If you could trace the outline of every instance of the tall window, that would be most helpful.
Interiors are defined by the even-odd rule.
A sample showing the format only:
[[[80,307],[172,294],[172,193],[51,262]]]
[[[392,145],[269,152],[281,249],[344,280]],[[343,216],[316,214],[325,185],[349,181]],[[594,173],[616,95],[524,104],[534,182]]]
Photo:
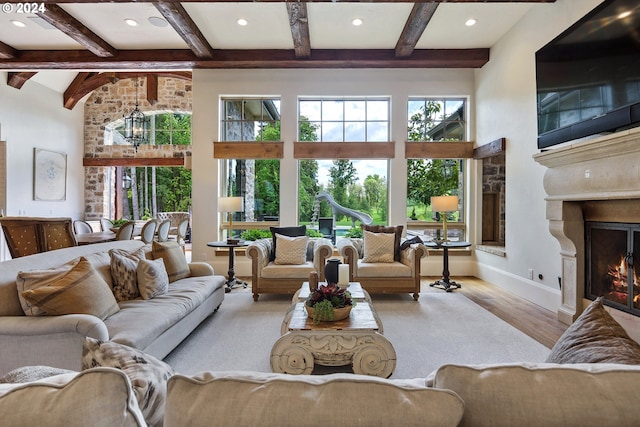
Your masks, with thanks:
[[[244,229],[242,223],[266,220],[278,221],[279,217],[280,202],[279,198],[280,176],[280,161],[276,159],[222,159],[221,164],[221,172],[224,184],[222,191],[222,196],[239,196],[244,198],[244,211],[233,214],[234,228],[237,232]],[[251,142],[260,141],[280,141],[280,102],[279,98],[253,97],[239,98],[224,97],[221,101],[221,116],[220,121],[221,141]]]
[[[332,158],[299,160],[299,222],[319,229],[325,236],[335,238],[353,232],[352,227],[364,222],[387,223],[387,181],[388,160],[333,159]],[[390,140],[390,102],[389,98],[371,97],[361,98],[303,98],[299,100],[298,133],[300,141],[316,142],[385,142]]]
[[[390,102],[388,98],[351,98],[349,99],[300,99],[299,104],[299,135],[300,141],[306,141],[305,134],[309,127],[313,128],[316,136],[315,141],[330,142],[363,141],[388,141],[390,133],[389,122],[389,112]]]
[[[447,237],[451,240],[464,240],[465,233],[464,214],[464,190],[463,183],[464,159],[425,158],[423,159],[408,159],[407,200],[407,209],[408,227],[419,229],[432,238],[441,238],[440,213],[432,211],[430,201],[432,196],[455,195],[459,197],[459,211],[446,214],[449,224]],[[408,117],[407,140],[415,142],[447,141],[463,141],[467,140],[466,125],[466,98],[411,98],[408,103]]]

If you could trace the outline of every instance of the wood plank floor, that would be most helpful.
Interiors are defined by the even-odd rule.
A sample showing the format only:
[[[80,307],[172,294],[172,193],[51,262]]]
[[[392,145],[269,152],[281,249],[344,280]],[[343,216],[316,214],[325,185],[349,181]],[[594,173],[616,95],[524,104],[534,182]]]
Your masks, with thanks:
[[[568,326],[557,320],[555,313],[543,308],[488,282],[472,277],[456,277],[456,281],[462,284],[462,288],[452,291],[461,293],[477,304],[549,348],[552,347]],[[437,279],[436,277],[422,279],[421,283],[423,287]]]

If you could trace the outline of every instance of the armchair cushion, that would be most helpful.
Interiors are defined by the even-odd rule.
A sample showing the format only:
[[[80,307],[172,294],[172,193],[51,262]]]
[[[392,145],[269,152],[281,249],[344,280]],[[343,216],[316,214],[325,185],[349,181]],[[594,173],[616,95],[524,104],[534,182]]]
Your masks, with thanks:
[[[274,260],[274,264],[281,265],[298,265],[305,264],[307,257],[307,250],[309,238],[306,236],[290,237],[278,234],[275,234],[275,238],[278,243],[276,247],[276,255]]]
[[[395,238],[393,234],[385,233],[375,233],[364,230],[363,232],[364,238],[364,254],[362,260],[365,263],[393,263],[395,254],[394,242]]]
[[[391,233],[395,235],[394,242],[394,260],[399,262],[400,258],[400,246],[404,225],[393,226],[387,227],[379,225],[367,225],[363,224],[362,227],[363,231],[367,231],[375,233]]]
[[[291,237],[306,236],[306,225],[301,226],[281,227],[269,227],[272,234],[272,250],[269,257],[269,261],[274,261],[276,257],[277,241],[276,234]]]

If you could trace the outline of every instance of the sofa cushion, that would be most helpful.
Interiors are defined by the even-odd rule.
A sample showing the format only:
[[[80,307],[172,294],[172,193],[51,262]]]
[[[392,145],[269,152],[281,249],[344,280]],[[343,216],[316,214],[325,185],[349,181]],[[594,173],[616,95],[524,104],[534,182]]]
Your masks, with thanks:
[[[300,279],[303,281],[308,281],[311,272],[316,270],[312,262],[308,261],[303,264],[297,265],[277,265],[271,262],[262,269],[262,277],[270,279]]]
[[[13,384],[0,384],[0,412],[2,416],[2,425],[11,426],[28,426],[105,427],[120,426],[141,427],[146,425],[127,376],[123,372],[110,368],[98,368],[82,372],[59,375],[32,382]]]
[[[400,259],[400,249],[402,234],[404,227],[403,225],[393,226],[388,227],[380,225],[368,225],[362,224],[363,231],[367,231],[375,233],[389,233],[394,234],[394,260],[399,261]]]
[[[77,264],[68,272],[48,281],[46,285],[29,289],[22,293],[23,298],[31,304],[40,308],[42,315],[89,314],[105,319],[119,310],[118,305],[108,285],[94,269],[87,260],[81,257]]]
[[[169,282],[173,282],[180,279],[185,278],[190,276],[190,271],[184,252],[178,243],[173,241],[169,242],[158,242],[154,241],[152,244],[152,253],[154,259],[162,258],[169,278]]]
[[[556,363],[617,363],[639,365],[640,361],[640,344],[631,339],[621,325],[606,311],[601,296],[591,303],[572,325],[565,331],[555,344],[545,362]]]
[[[281,227],[269,227],[272,234],[272,248],[271,252],[269,256],[269,261],[274,261],[275,259],[277,243],[276,234],[279,234],[285,236],[291,237],[306,236],[306,224],[301,226]]]
[[[146,421],[150,425],[161,425],[166,397],[166,382],[174,373],[173,369],[167,364],[139,350],[113,342],[102,342],[89,337],[85,337],[82,353],[82,370],[98,367],[110,367],[120,369],[128,376],[134,391],[137,401]]]
[[[159,295],[149,300],[137,299],[119,303],[121,310],[104,321],[109,333],[109,337],[113,341],[143,350],[153,343],[160,336],[198,307],[218,289],[223,287],[225,281],[223,276],[203,276],[199,277],[191,277],[171,283],[166,294]]]
[[[309,238],[306,236],[290,237],[278,234],[275,234],[277,243],[274,264],[283,265],[298,265],[305,264],[307,257],[307,250]]]
[[[358,278],[377,277],[412,277],[412,269],[408,266],[400,262],[386,263],[366,263],[361,260],[358,262],[357,275]]]
[[[169,280],[167,272],[164,266],[164,262],[162,258],[155,260],[140,260],[137,266],[137,281],[139,292],[143,299],[147,300],[166,293],[169,285]]]
[[[423,380],[387,380],[369,376],[348,374],[312,375],[294,375],[248,372],[205,372],[193,377],[175,375],[169,381],[164,427],[186,426],[194,427],[205,426],[341,426],[346,425],[354,427],[361,426],[456,426],[462,417],[464,404],[454,392],[426,388]]]
[[[638,416],[634,409],[637,402],[638,386],[640,382],[640,367],[615,364],[580,364],[570,365],[548,364],[524,364],[482,365],[444,365],[436,371],[433,383],[435,388],[452,390],[463,399],[465,407],[460,427],[562,427],[570,426],[595,427],[614,425],[618,427],[638,425]]]
[[[365,230],[363,231],[364,239],[364,254],[361,262],[370,263],[393,263],[395,251],[394,244],[395,237],[393,234],[385,233],[374,233]]]
[[[112,277],[112,288],[114,296],[118,302],[134,299],[140,297],[140,294],[137,283],[137,270],[138,260],[123,254],[118,250],[109,250],[110,260],[110,269]]]

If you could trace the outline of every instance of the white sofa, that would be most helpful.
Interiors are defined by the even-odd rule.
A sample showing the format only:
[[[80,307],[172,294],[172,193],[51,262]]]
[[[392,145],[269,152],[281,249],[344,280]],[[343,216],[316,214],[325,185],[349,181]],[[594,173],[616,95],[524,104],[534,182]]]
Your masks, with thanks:
[[[205,263],[189,263],[190,276],[170,283],[168,292],[149,300],[137,299],[118,303],[120,310],[103,321],[95,316],[83,314],[72,314],[57,316],[25,316],[17,294],[16,279],[18,272],[23,271],[56,267],[81,256],[86,257],[107,283],[112,286],[108,250],[117,248],[132,251],[143,246],[143,242],[131,240],[73,247],[14,259],[0,263],[0,376],[20,366],[33,365],[43,365],[80,371],[81,366],[82,346],[85,335],[103,341],[112,340],[141,350],[158,358],[162,359],[196,328],[207,317],[217,310],[224,298],[224,276],[215,275],[212,267]]]
[[[635,409],[640,381],[640,366],[612,364],[591,364],[563,365],[542,363],[538,364],[468,365],[447,365],[440,368],[428,378],[397,380],[348,374],[336,374],[316,376],[244,372],[205,372],[192,376],[174,375],[169,379],[163,417],[163,427],[268,426],[279,427],[340,425],[376,427],[400,426],[527,427],[599,427],[604,426],[631,427],[640,425],[640,417]],[[145,426],[136,401],[124,385],[129,381],[120,371],[110,368],[93,368],[77,374],[67,374],[24,384],[0,384],[0,411],[7,426],[48,425],[83,426]]]

